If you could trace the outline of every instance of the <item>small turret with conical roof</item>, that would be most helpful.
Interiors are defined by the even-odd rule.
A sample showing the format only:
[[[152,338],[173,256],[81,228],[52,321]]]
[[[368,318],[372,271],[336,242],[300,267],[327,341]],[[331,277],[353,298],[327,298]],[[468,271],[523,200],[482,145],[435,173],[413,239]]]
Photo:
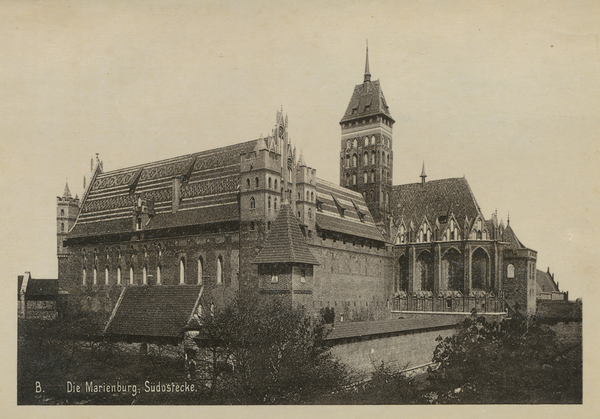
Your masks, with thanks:
[[[66,182],[63,192],[63,196],[57,196],[57,252],[59,256],[65,252],[63,245],[63,243],[69,231],[74,225],[80,210],[78,197],[73,198],[69,190],[68,182]]]

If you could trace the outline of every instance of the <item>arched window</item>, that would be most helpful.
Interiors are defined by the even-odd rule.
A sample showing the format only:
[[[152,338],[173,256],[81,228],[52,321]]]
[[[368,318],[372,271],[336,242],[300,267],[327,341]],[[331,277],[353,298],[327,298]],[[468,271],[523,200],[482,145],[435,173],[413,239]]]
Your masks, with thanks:
[[[364,184],[368,183],[368,174],[369,173],[365,172],[363,174],[363,183],[366,183]]]
[[[271,228],[271,221],[268,221],[267,224],[267,229],[270,230]]]
[[[369,160],[368,156],[368,152],[365,152],[363,156],[363,163],[364,165],[368,165],[368,160]]]
[[[64,223],[61,223],[61,232],[64,232]]]
[[[271,283],[278,283],[279,281],[278,276],[278,272],[273,268],[271,272]]]
[[[434,279],[433,258],[431,254],[427,251],[422,251],[417,260],[416,273],[416,277],[419,282],[420,279],[420,288],[416,288],[425,291],[433,291],[433,285]]]
[[[365,147],[369,145],[369,137],[367,136],[365,137],[364,138],[364,145]]]
[[[309,192],[307,189],[306,194],[306,200],[309,201],[310,199]]]
[[[251,209],[255,209],[255,201],[254,197],[251,197],[250,200],[250,207]]]
[[[179,282],[180,284],[184,284],[185,282],[185,261],[183,257],[182,257],[179,262]]]
[[[216,274],[217,284],[222,284],[223,282],[223,261],[222,256],[218,256],[217,261],[217,270]]]
[[[97,283],[97,269],[95,266],[93,269],[93,285],[96,285]]]
[[[278,182],[276,178],[274,181],[274,189],[277,190],[278,188]]]
[[[357,148],[357,140],[356,137],[353,141],[353,148]]]
[[[121,268],[122,267],[118,266],[117,271],[117,285],[121,285]]]
[[[156,281],[157,285],[160,285],[161,283],[161,272],[162,270],[161,265],[158,265],[157,268],[156,277],[157,275]]]
[[[199,257],[198,259],[197,278],[197,283],[198,285],[202,285],[203,283],[203,262],[202,257]]]
[[[390,166],[390,154],[388,154],[387,157],[387,165]]]
[[[82,284],[85,285],[86,285],[87,275],[86,268],[83,268],[82,273]]]
[[[507,267],[507,278],[514,278],[514,266],[513,264],[509,264]]]
[[[147,285],[148,284],[147,271],[147,267],[148,266],[144,265],[142,271],[142,281],[143,285]]]
[[[257,189],[259,186],[259,179],[257,176],[255,179],[255,185]]]
[[[472,289],[484,290],[487,288],[487,284],[489,260],[488,256],[482,248],[478,248],[478,249],[474,251],[472,256],[471,279],[471,285]]]
[[[451,248],[442,256],[442,281],[441,288],[446,290],[464,292],[464,276],[462,259],[460,253],[455,249]]]
[[[246,181],[247,185],[247,189],[251,188],[250,187],[250,180],[251,179],[247,178],[247,183]]]
[[[409,263],[408,258],[405,254],[399,258],[399,265],[398,280],[395,285],[395,291],[408,291],[409,279]]]
[[[352,167],[356,167],[357,165],[357,156],[358,155],[354,154],[352,156]]]
[[[308,210],[308,218],[311,219],[312,219],[312,210],[310,207]]]
[[[314,194],[315,193],[311,192],[311,201],[314,202]]]
[[[350,157],[349,155],[346,155],[346,167],[350,167],[350,161],[351,163]]]
[[[105,268],[105,284],[108,285],[109,283],[109,268],[107,265]]]
[[[357,178],[356,174],[353,174],[352,177],[352,184],[355,185],[357,184]]]
[[[346,146],[348,150],[349,149],[351,148],[351,140],[347,140]]]
[[[372,160],[371,158],[371,164],[376,164],[376,152],[374,151],[372,151],[371,156]]]
[[[134,270],[133,266],[130,266],[129,277],[129,284],[132,285],[134,284]]]
[[[271,198],[269,195],[268,200],[268,209],[271,209]]]
[[[371,138],[371,145],[373,145],[377,142],[376,141],[375,135],[372,135]]]
[[[61,209],[61,216],[64,216],[64,209]]]
[[[386,160],[385,156],[385,152],[382,152],[381,156],[381,160],[382,164],[385,164]]]
[[[374,183],[375,181],[375,172],[373,171],[371,171],[371,183]]]
[[[298,197],[297,200],[301,200],[301,193],[299,192],[297,193]]]
[[[274,198],[274,209],[277,210],[277,198]]]
[[[272,181],[270,176],[268,179],[268,188],[272,188]]]
[[[350,184],[350,173],[346,173],[346,186],[349,186]]]

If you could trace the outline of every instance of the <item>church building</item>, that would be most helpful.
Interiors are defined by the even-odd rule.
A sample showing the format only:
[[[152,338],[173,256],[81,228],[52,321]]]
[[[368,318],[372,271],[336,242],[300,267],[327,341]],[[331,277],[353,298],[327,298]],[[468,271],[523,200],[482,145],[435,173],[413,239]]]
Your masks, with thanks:
[[[511,227],[498,222],[496,213],[486,220],[465,177],[427,181],[424,165],[419,182],[393,186],[393,118],[379,81],[371,81],[368,52],[363,83],[355,86],[347,109],[341,120],[340,184],[322,180],[289,140],[288,117],[278,110],[271,134],[251,141],[141,165],[106,171],[97,157],[91,181],[80,200],[71,196],[67,185],[57,204],[59,288],[67,296],[69,311],[96,312],[119,318],[121,306],[133,317],[159,301],[164,313],[177,309],[184,317],[220,306],[237,293],[255,292],[265,297],[281,295],[291,306],[333,322],[386,320],[404,314],[469,313],[474,309],[486,313],[536,312],[536,252],[521,244]],[[131,337],[144,327],[121,324],[119,331],[109,324],[105,332]]]

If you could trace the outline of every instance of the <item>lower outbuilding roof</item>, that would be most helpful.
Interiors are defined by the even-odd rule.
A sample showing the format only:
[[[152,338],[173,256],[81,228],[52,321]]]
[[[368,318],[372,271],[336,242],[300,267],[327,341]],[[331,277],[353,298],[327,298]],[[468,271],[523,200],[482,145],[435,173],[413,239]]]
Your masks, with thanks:
[[[124,288],[104,331],[105,336],[160,338],[175,338],[182,337],[185,329],[192,319],[202,294],[203,286],[197,285],[159,285],[157,286],[135,286]]]

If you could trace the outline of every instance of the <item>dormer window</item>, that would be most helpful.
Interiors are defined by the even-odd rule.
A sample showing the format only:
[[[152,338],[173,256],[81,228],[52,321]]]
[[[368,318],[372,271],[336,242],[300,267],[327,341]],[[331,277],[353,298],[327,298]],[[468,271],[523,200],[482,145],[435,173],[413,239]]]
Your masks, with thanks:
[[[352,113],[350,114],[354,115],[358,113],[358,108],[356,107],[357,108],[352,108]]]

